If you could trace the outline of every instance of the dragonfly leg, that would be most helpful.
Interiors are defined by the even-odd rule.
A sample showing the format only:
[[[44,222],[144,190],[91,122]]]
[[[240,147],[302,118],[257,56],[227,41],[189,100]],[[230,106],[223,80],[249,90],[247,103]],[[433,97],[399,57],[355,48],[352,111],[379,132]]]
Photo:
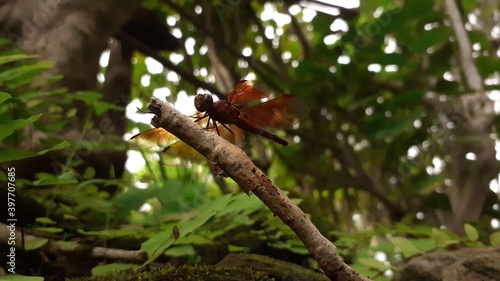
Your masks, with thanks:
[[[220,136],[220,134],[215,120],[213,119],[212,118],[213,124],[213,125],[215,128],[218,135]]]
[[[233,136],[234,134],[230,128],[224,124],[222,123],[220,123],[223,127],[227,129]]]
[[[208,115],[206,112],[203,116],[199,117],[198,117],[193,121],[196,122],[197,122],[209,116]],[[195,115],[194,115],[192,116],[191,117],[191,118],[195,118]]]
[[[208,130],[210,123],[211,119],[212,121],[213,119],[212,120],[210,116],[206,125],[205,129]]]

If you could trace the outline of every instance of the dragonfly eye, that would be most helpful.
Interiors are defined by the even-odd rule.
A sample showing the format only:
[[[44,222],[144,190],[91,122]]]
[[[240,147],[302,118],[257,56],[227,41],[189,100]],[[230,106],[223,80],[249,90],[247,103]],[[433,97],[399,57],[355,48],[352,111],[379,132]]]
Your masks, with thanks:
[[[211,107],[213,103],[213,99],[211,95],[209,94],[199,94],[195,97],[195,101],[194,101],[196,109],[201,112],[205,112],[206,111]]]

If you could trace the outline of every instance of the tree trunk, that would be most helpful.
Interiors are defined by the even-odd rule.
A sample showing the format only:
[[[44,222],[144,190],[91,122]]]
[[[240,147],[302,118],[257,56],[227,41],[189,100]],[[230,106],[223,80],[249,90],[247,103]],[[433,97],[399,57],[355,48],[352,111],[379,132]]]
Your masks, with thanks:
[[[55,64],[51,72],[45,75],[63,74],[63,79],[56,85],[46,85],[40,80],[41,88],[56,87],[66,87],[70,93],[74,91],[98,90],[97,77],[99,69],[99,59],[109,40],[120,28],[140,5],[140,0],[125,1],[115,0],[107,0],[91,3],[79,0],[26,0],[20,1],[0,0],[0,37],[9,38],[15,47],[40,55],[41,60],[53,61]],[[110,173],[110,167],[114,167],[114,176],[120,177],[126,157],[124,152],[109,151],[96,153],[90,148],[91,152],[76,152],[78,156],[86,162],[87,166],[97,159],[101,159],[95,168],[97,177],[108,177]],[[34,172],[46,172],[55,173],[59,163],[65,163],[63,155],[48,155],[16,164],[21,172],[20,177],[32,178]],[[88,109],[78,104],[80,121],[64,133],[67,138],[81,138],[82,126],[84,125],[83,116],[86,116]],[[102,139],[104,130],[110,128],[98,122],[93,125],[99,129],[97,137]],[[105,134],[123,134],[122,130],[110,131]],[[116,105],[123,105],[123,101]]]

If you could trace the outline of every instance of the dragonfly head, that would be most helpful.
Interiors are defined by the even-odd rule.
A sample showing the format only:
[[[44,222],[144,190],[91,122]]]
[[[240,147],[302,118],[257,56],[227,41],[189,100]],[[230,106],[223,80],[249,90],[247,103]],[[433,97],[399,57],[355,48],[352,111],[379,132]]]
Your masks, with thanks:
[[[204,112],[208,110],[212,107],[213,101],[213,99],[211,95],[209,94],[198,94],[195,98],[194,102],[195,104],[196,109],[201,112]]]

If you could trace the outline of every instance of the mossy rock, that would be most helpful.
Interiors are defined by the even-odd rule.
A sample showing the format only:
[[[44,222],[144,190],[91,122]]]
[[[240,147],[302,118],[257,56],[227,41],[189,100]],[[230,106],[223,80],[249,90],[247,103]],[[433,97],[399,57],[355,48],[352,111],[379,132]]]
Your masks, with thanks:
[[[261,281],[275,281],[275,279],[268,277],[267,273],[253,270],[249,268],[247,269],[243,269],[234,267],[218,266],[196,265],[192,266],[186,265],[185,266],[158,268],[153,268],[146,271],[136,271],[132,269],[117,271],[112,271],[106,274],[89,277],[68,279],[72,281],[134,281],[138,280],[143,281],[174,281],[178,280],[187,281],[246,281],[250,280]]]
[[[329,279],[324,275],[307,269],[296,264],[287,262],[256,254],[240,254],[232,253],[227,255],[224,259],[217,264],[217,266],[221,266],[236,267],[242,269],[250,268],[257,271],[265,272],[268,276],[276,278],[277,280],[298,281],[329,281]]]
[[[178,280],[187,281],[249,281],[247,280],[260,281],[284,280],[291,281],[327,281],[329,280],[325,275],[311,271],[298,265],[255,254],[229,254],[221,261],[216,265],[186,265],[173,267],[153,268],[143,271],[137,271],[133,269],[129,269],[117,271],[112,271],[106,274],[89,277],[69,279],[71,281],[130,281],[134,280],[149,281],[174,281]]]

